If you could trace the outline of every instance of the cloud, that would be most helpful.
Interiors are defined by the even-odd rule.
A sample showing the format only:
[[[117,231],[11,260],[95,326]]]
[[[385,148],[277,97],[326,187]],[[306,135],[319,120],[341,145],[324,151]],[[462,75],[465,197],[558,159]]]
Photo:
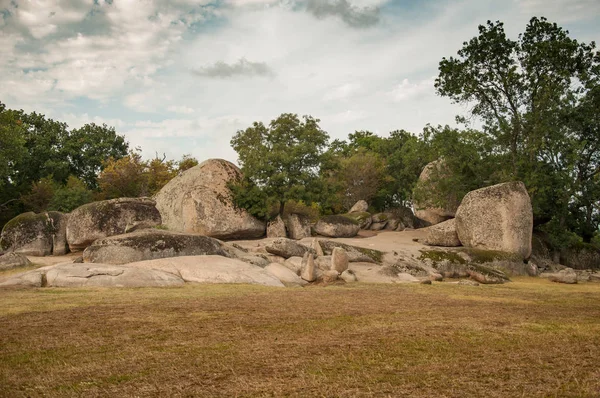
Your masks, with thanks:
[[[434,91],[434,77],[428,79],[422,80],[415,83],[411,83],[408,79],[403,79],[401,83],[397,85],[392,89],[391,94],[395,101],[404,101],[417,98],[429,93],[432,94]]]
[[[515,0],[522,13],[532,16],[545,16],[551,19],[559,19],[564,22],[565,21],[571,22],[579,20],[584,20],[596,18],[600,15],[600,2],[597,0]]]
[[[176,106],[172,105],[167,108],[168,111],[180,114],[192,114],[196,112],[193,108],[191,108],[184,106]]]
[[[335,0],[330,2],[329,0],[308,0],[306,4],[306,10],[317,18],[322,19],[332,16],[338,17],[349,26],[356,28],[367,28],[376,25],[380,19],[380,8],[375,6],[359,8],[352,5],[346,0]]]
[[[255,76],[270,76],[275,75],[271,69],[266,63],[249,61],[244,58],[240,58],[236,63],[228,64],[222,61],[216,62],[214,65],[203,67],[193,70],[194,75],[212,78],[226,78],[238,76],[254,77]]]

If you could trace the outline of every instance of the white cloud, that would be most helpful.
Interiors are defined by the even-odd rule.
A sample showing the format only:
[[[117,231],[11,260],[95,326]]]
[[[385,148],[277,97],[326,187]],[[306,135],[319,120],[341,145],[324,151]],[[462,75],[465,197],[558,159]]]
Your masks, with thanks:
[[[196,112],[193,108],[191,108],[184,106],[178,106],[172,105],[167,108],[168,111],[180,114],[192,114]]]
[[[408,78],[403,79],[402,82],[396,85],[391,92],[392,97],[396,101],[405,101],[409,100],[414,99],[425,94],[432,94],[434,91],[434,84],[435,78],[433,77],[428,79],[422,80],[415,83],[411,83]]]
[[[585,20],[600,17],[600,2],[597,0],[514,0],[521,12],[529,16],[544,16],[553,20],[557,19],[566,22],[571,22],[579,20]]]

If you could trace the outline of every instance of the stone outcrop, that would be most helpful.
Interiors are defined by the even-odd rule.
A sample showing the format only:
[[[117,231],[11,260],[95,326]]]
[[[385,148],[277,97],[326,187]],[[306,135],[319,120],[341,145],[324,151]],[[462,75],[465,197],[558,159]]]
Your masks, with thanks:
[[[4,254],[0,256],[0,270],[5,270],[25,267],[33,264],[31,262],[24,254],[18,253],[10,252]]]
[[[141,229],[154,227],[161,224],[161,217],[152,199],[146,198],[120,198],[89,203],[79,207],[71,213],[67,223],[66,231],[67,241],[71,250],[76,251],[84,249],[97,239],[123,234]]]
[[[233,259],[215,255],[202,255],[197,256],[173,257],[139,262],[128,264],[127,267],[154,270],[159,270],[170,274],[180,276],[185,282],[196,283],[258,284],[266,286],[279,287],[285,286],[275,276],[261,268],[247,263],[237,259]]]
[[[122,265],[100,264],[77,264],[69,263],[40,268],[12,277],[0,285],[1,286],[44,287],[153,287],[176,286],[184,284],[184,280],[176,275],[153,269],[141,269]]]
[[[277,238],[281,237],[285,238],[287,236],[286,231],[285,224],[279,214],[275,219],[271,221],[267,224],[267,238]]]
[[[425,244],[433,246],[454,247],[461,246],[456,229],[456,223],[455,219],[451,219],[435,225],[428,228],[427,235],[424,240]]]
[[[334,215],[330,216],[324,216],[315,224],[314,229],[316,233],[323,236],[339,238],[348,238],[356,236],[359,232],[360,228],[357,222],[346,217],[338,215]]]
[[[489,250],[494,250],[521,255],[524,260],[531,256],[533,220],[533,215],[530,199],[523,182],[510,182],[479,189],[468,193],[464,198],[456,213],[456,228],[459,239],[463,246],[468,247]]]
[[[97,240],[83,251],[84,262],[89,263],[121,264],[154,259],[171,257],[205,255],[218,255],[228,257],[230,253],[219,240],[206,236],[185,234],[155,229],[147,229],[126,234],[113,236]]]
[[[323,250],[326,255],[331,255],[335,247],[344,249],[348,256],[349,262],[361,262],[380,263],[382,260],[384,252],[372,249],[368,249],[350,245],[335,241],[327,240],[320,240],[319,242]]]
[[[32,212],[24,213],[8,221],[3,228],[0,238],[0,248],[5,251],[14,252],[34,256],[59,255],[67,253],[66,228],[69,215],[58,212],[51,211],[37,214]]]
[[[306,252],[312,252],[312,249],[297,242],[291,239],[283,238],[279,238],[268,244],[265,246],[266,252],[283,257],[287,259],[291,257],[303,257]]]
[[[356,202],[350,210],[349,213],[363,213],[368,211],[368,203],[364,200],[360,200]]]
[[[300,214],[289,214],[286,219],[286,225],[288,233],[288,238],[298,240],[311,236],[310,220],[308,216]]]
[[[357,223],[360,229],[367,229],[371,226],[372,222],[372,217],[370,213],[366,212],[355,212],[351,213],[343,214],[342,216],[350,219]]]
[[[340,278],[341,279],[345,281],[346,283],[350,283],[357,282],[357,278],[353,270],[347,269],[347,270],[341,273]]]
[[[242,180],[242,173],[236,166],[229,162],[221,159],[210,159],[181,173],[164,186],[155,197],[157,207],[162,217],[162,222],[170,230],[189,233],[195,233],[221,239],[245,239],[262,237],[265,232],[265,223],[257,219],[244,210],[234,206],[231,192],[227,184]]]
[[[469,264],[467,267],[467,272],[471,279],[483,284],[502,284],[506,282],[511,281],[509,279],[503,272],[488,266],[481,264]]]
[[[286,287],[303,286],[309,283],[299,277],[296,273],[285,266],[277,263],[271,263],[264,268],[264,270],[270,273],[281,281]]]
[[[286,267],[298,275],[300,275],[302,267],[302,263],[303,257],[298,257],[294,256],[296,257],[291,257],[285,260],[283,264]]]
[[[548,277],[549,280],[553,282],[568,284],[576,284],[578,280],[576,272],[571,268],[566,268],[556,273],[550,274]]]
[[[414,201],[415,215],[418,219],[423,220],[428,225],[435,225],[455,216],[459,203],[457,198],[449,194],[447,198],[443,198],[442,203],[434,203],[434,201],[426,198],[422,198]],[[444,160],[437,160],[426,165],[420,175],[417,184],[416,191],[419,192],[421,197],[427,195],[427,193],[435,190],[438,179],[448,177],[450,173]]]
[[[381,230],[385,228],[388,222],[388,215],[385,213],[378,213],[373,215],[372,216],[372,222],[369,228],[371,230],[377,231]]]

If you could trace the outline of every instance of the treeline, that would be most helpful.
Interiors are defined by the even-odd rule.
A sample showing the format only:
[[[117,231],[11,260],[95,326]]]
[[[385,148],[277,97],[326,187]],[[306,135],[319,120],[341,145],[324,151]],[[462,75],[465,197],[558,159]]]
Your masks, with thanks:
[[[198,164],[197,160],[187,155],[179,161],[167,160],[158,156],[151,160],[142,160],[138,150],[132,150],[123,136],[116,133],[115,129],[106,125],[87,124],[78,129],[69,129],[67,124],[47,118],[41,114],[8,109],[0,101],[0,190],[0,226],[18,214],[28,211],[39,212],[49,210],[68,212],[81,205],[96,200],[124,197],[147,196],[155,193],[179,172]]]

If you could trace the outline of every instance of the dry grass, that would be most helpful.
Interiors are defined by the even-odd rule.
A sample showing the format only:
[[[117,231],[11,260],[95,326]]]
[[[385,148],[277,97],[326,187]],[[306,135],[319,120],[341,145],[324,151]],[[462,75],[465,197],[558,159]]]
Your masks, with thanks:
[[[191,285],[180,288],[148,289],[49,289],[0,291],[0,395],[10,397],[31,396],[215,396],[277,397],[281,396],[364,397],[372,396],[451,397],[483,396],[490,397],[600,396],[600,284],[556,285],[541,279],[521,279],[506,285],[472,287],[447,284],[421,285],[364,285],[279,289],[234,285]]]

